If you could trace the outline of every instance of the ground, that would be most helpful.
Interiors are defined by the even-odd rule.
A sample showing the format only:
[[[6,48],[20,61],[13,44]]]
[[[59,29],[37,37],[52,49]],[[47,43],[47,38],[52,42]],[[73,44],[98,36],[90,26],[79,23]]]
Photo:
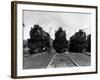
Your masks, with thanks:
[[[24,56],[23,59],[23,69],[36,69],[45,68],[49,68],[64,67],[73,67],[86,66],[90,66],[91,64],[91,57],[90,53],[74,53],[70,52],[70,53],[66,51],[65,53],[57,53],[54,51],[50,52],[46,52],[35,54],[30,55],[27,53],[25,53],[29,55]]]

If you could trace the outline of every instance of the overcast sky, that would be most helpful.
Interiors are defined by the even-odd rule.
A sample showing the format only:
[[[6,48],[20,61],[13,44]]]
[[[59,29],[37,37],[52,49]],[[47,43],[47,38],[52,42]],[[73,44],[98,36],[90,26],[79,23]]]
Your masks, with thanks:
[[[29,32],[32,26],[33,28],[34,24],[39,24],[45,31],[49,33],[52,39],[54,39],[54,34],[56,29],[57,31],[58,27],[62,27],[66,32],[67,39],[68,39],[76,32],[80,30],[78,29],[83,29],[84,32],[86,32],[86,34],[90,34],[91,32],[91,14],[81,13],[75,13],[65,12],[67,13],[61,12],[53,12],[37,11],[29,11],[27,10],[23,11],[23,22],[25,25],[26,26],[22,28],[24,28],[24,40],[31,38],[29,36]]]

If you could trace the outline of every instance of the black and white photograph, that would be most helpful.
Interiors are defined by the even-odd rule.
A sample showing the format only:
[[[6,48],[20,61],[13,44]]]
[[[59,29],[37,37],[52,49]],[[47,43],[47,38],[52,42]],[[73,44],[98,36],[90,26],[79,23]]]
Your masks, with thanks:
[[[91,66],[91,14],[87,13],[81,13],[61,12],[39,11],[35,11],[23,10],[23,69],[30,69],[45,68],[49,68],[74,67],[87,66]]]
[[[17,70],[16,75],[19,76],[33,76],[50,75],[63,74],[92,73],[96,73],[97,67],[96,68],[97,62],[97,41],[97,27],[96,23],[97,19],[96,18],[97,16],[96,11],[96,7],[94,6],[65,5],[64,6],[59,4],[50,4],[46,5],[46,3],[42,4],[43,3],[19,3],[21,2],[15,4],[17,5],[16,12],[16,17],[17,19],[15,21],[17,29],[17,41],[16,58],[17,64],[16,62]]]

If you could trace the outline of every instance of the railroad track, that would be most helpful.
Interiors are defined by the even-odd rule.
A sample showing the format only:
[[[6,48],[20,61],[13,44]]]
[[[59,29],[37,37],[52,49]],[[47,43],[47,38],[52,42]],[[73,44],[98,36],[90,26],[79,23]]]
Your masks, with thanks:
[[[56,53],[51,60],[48,65],[47,68],[51,68],[53,66],[59,67],[60,66],[56,66],[59,65],[61,66],[62,65],[64,64],[65,67],[70,66],[71,67],[72,66],[79,67],[78,63],[73,60],[73,58],[71,58],[67,53],[63,53],[59,54],[61,53]],[[61,56],[61,57],[60,58],[60,56]],[[57,59],[58,58],[60,59]],[[60,63],[61,64],[59,64],[59,63]],[[62,64],[62,63],[63,63],[63,64]]]
[[[84,54],[83,52],[84,55],[91,56],[91,54],[89,54],[85,52]]]
[[[47,68],[49,68],[55,58],[57,54],[58,53],[56,53],[51,60],[48,65]]]
[[[75,66],[79,67],[78,63],[74,61],[74,59],[69,56],[69,55],[65,53],[64,55],[70,59],[73,63]]]
[[[23,58],[29,57],[33,55],[34,57],[37,56],[47,54],[43,52],[41,53],[34,53],[36,54],[32,53],[34,54],[29,54],[23,55]]]

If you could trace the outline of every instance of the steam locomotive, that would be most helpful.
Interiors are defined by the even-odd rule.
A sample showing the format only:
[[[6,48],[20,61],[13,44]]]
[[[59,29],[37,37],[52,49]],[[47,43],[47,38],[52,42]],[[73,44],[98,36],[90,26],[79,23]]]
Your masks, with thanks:
[[[28,39],[28,45],[30,54],[35,53],[40,53],[38,52],[42,53],[44,51],[48,51],[50,47],[50,35],[41,28],[43,27],[40,27],[40,26],[36,24],[36,26],[35,24],[33,28],[31,28],[30,33],[30,39]]]
[[[53,48],[54,48],[56,52],[61,53],[65,52],[67,50],[68,46],[68,42],[66,38],[66,34],[64,30],[63,31],[62,27],[58,27],[60,28],[56,31],[55,32],[55,38],[53,42]]]
[[[76,32],[71,38],[70,36],[69,45],[68,51],[71,52],[83,52],[86,48],[86,36],[85,32],[84,32],[81,30],[78,31],[80,32]]]
[[[33,28],[31,28],[29,35],[30,35],[30,39],[28,39],[28,44],[29,52],[30,54],[37,53],[41,53],[45,51],[50,51],[50,50],[52,46],[54,50],[58,53],[64,53],[65,51],[74,52],[85,52],[83,51],[91,52],[91,35],[86,36],[85,32],[82,31],[84,30],[80,30],[73,35],[71,36],[69,42],[66,38],[66,32],[61,28],[63,27],[59,27],[57,31],[55,31],[55,39],[51,41],[51,39],[49,33],[45,32],[42,28],[42,27],[36,24],[35,24]]]

